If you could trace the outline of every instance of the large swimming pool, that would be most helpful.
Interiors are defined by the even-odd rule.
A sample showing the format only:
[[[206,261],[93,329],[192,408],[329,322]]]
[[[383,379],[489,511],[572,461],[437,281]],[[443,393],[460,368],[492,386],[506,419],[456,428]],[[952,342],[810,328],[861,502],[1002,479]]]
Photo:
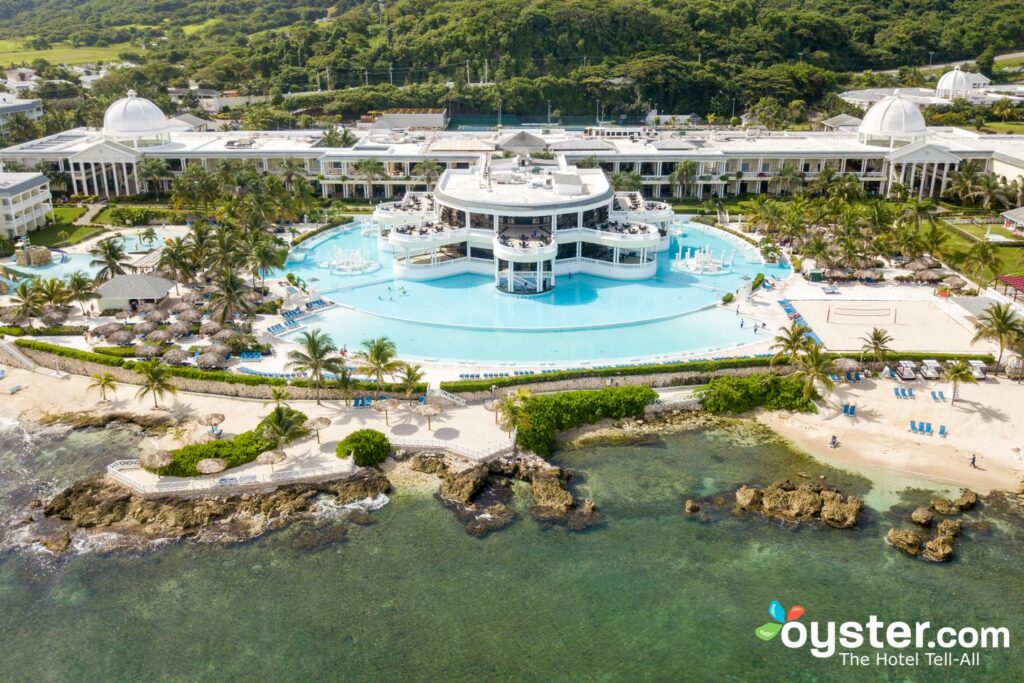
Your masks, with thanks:
[[[339,344],[355,349],[363,339],[384,335],[394,340],[402,356],[432,360],[545,362],[570,363],[624,361],[701,353],[761,341],[748,324],[741,329],[734,312],[715,305],[726,294],[749,282],[759,272],[778,278],[789,276],[789,267],[764,264],[755,248],[723,232],[681,220],[669,250],[659,255],[657,277],[642,282],[625,282],[587,275],[560,276],[553,291],[534,297],[511,296],[495,290],[492,277],[465,274],[424,282],[393,280],[389,253],[378,259],[375,236],[364,236],[356,223],[310,241],[289,260],[287,269],[342,306],[306,320],[306,326],[324,329]],[[680,251],[705,248],[732,258],[733,264],[727,273],[700,275],[672,270],[671,261]],[[380,268],[362,275],[341,275],[319,265],[343,252],[379,260]]]

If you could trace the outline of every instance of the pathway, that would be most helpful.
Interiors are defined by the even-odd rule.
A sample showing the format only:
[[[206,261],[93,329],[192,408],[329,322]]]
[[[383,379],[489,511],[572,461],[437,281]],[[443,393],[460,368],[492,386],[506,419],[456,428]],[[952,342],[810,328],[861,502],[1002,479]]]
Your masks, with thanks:
[[[83,214],[72,223],[75,225],[87,225],[92,224],[97,215],[106,207],[106,201],[102,201],[94,204],[88,204],[86,212]]]

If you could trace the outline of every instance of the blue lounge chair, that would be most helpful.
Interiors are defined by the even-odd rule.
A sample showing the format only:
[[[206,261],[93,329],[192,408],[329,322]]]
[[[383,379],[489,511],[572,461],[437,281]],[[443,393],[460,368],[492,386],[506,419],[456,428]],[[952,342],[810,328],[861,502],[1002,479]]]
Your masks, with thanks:
[[[426,397],[423,395],[422,395],[418,397],[418,403],[421,404],[425,404]]]
[[[930,423],[926,423],[924,433],[930,436],[932,435],[932,424]]]
[[[946,397],[944,395],[943,391],[939,390],[941,391],[938,391],[938,394],[940,401],[946,401]]]
[[[855,372],[854,375],[854,381],[857,382],[861,382],[862,380],[860,372]]]
[[[910,420],[910,431],[913,433],[918,433],[918,430],[916,424],[914,420]]]
[[[362,399],[363,398],[357,397],[353,399],[353,407],[356,408],[362,407]]]
[[[935,402],[939,402],[940,400],[936,391],[933,390],[930,392],[931,396]]]
[[[906,388],[899,388],[900,397],[906,399],[910,397],[907,392]]]
[[[908,388],[907,391],[909,398],[913,399],[915,398],[913,389],[912,388]]]
[[[853,376],[852,372],[848,371],[844,374],[847,382],[852,382],[853,380]]]
[[[856,407],[856,405],[851,405],[850,407],[849,414],[850,418],[855,417]]]
[[[902,398],[899,388],[894,387],[893,390],[894,396],[898,399]]]
[[[848,404],[843,404],[842,410],[844,415],[849,415],[850,413],[850,407],[852,407]]]
[[[944,439],[947,435],[947,430],[945,425],[940,425],[939,432],[938,430],[938,435]]]
[[[8,393],[11,395],[18,393],[22,388],[22,386],[20,385],[15,385],[8,390]]]

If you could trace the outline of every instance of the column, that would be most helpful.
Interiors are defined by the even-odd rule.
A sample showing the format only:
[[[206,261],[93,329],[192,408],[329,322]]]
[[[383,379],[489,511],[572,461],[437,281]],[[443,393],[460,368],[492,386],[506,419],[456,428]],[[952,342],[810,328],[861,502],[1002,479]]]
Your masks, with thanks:
[[[102,177],[102,181],[104,190],[104,194],[107,199],[109,199],[109,193],[108,180],[106,170],[106,163],[99,164],[101,169]]]
[[[938,170],[939,162],[933,163],[931,181],[929,192],[929,197],[935,196],[935,189],[936,183],[938,179]]]
[[[536,272],[535,289],[538,294],[543,291],[543,262],[536,262]]]
[[[513,291],[514,264],[514,261],[508,260],[507,280],[506,287],[507,292],[512,293]]]
[[[499,228],[499,218],[498,214],[493,214],[493,226],[492,230],[497,236]]]
[[[555,286],[555,268],[556,258],[553,256],[550,262],[551,268],[550,280],[550,284],[552,288]]]
[[[81,194],[78,189],[77,176],[75,169],[75,162],[69,162],[69,174],[71,179],[72,189],[72,194],[76,195]]]
[[[111,169],[113,173],[113,178],[115,190],[115,195],[121,195],[120,187],[119,174],[116,161],[114,162]]]
[[[494,258],[494,281],[495,287],[500,287],[500,260],[496,255]]]
[[[940,195],[944,193],[946,188],[947,182],[947,178],[950,164],[948,162],[943,164],[943,170],[941,183],[940,190]]]
[[[582,228],[583,226],[583,211],[579,211],[577,214],[577,228]]]
[[[132,170],[135,189],[137,194],[141,192],[141,187],[138,174],[138,165],[133,162],[132,166]]]
[[[927,176],[927,171],[928,165],[924,163],[921,168],[921,176],[919,182],[918,200],[923,199]]]

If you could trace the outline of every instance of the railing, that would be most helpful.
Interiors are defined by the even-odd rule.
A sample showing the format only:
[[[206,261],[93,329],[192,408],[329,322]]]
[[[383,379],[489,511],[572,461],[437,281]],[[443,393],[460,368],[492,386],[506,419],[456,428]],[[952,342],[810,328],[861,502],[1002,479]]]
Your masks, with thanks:
[[[470,234],[470,228],[451,228],[425,234],[404,233],[392,228],[390,235],[391,242],[427,242],[456,237],[461,237]]]
[[[466,399],[439,388],[432,387],[428,389],[428,395],[437,396],[444,399],[461,406],[466,406]]]
[[[12,344],[6,341],[0,341],[0,349],[25,369],[30,370],[34,370],[39,366],[24,354]]]
[[[448,259],[431,263],[409,263],[402,261],[396,261],[395,264],[408,269],[421,270],[434,269],[451,266],[464,263],[470,260],[467,256],[453,259]]]
[[[471,459],[480,462],[485,462],[513,452],[514,448],[511,440],[496,445],[490,448],[471,449],[453,442],[442,441],[435,439],[407,439],[397,437],[390,438],[392,445],[407,449],[413,449],[442,452]]]

